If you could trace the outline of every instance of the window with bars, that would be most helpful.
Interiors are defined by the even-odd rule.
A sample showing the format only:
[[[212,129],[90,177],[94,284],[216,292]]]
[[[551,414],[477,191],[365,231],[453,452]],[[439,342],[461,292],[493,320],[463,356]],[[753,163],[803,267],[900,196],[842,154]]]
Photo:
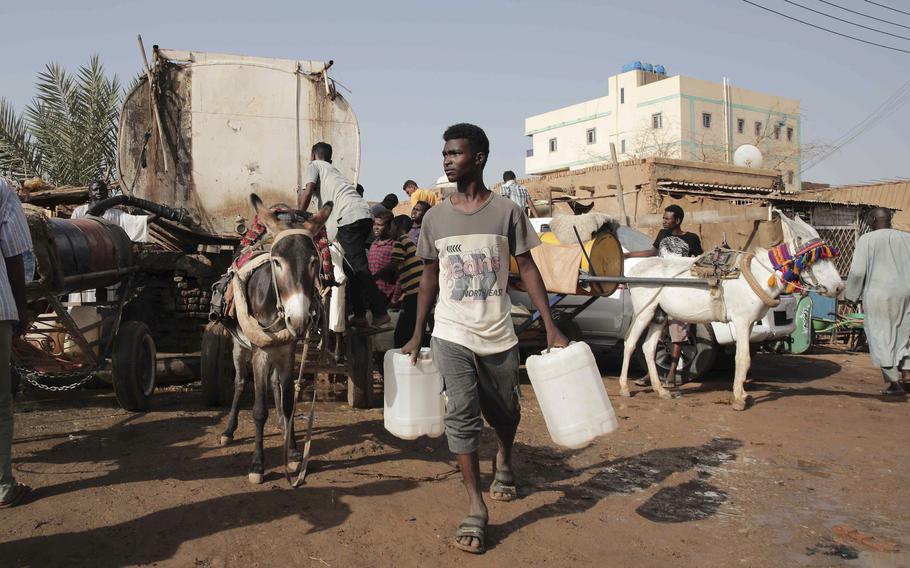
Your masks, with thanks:
[[[793,137],[794,131],[793,127],[787,127],[786,132],[787,141],[789,142],[793,142]]]
[[[711,125],[712,117],[710,113],[702,113],[702,117],[703,127],[707,129],[711,128]]]
[[[837,248],[840,253],[840,255],[832,259],[838,271],[842,278],[846,278],[849,272],[850,267],[855,249],[856,240],[859,238],[858,232],[855,226],[837,226],[833,227],[817,227],[820,238],[832,246]]]
[[[590,145],[596,143],[596,128],[586,129],[586,143]]]
[[[737,120],[737,133],[739,134],[743,134],[744,132],[745,124],[745,120],[741,118]]]
[[[757,120],[754,124],[754,133],[756,137],[760,137],[762,134],[762,122]]]
[[[549,152],[553,153],[557,151],[557,139],[555,138],[550,138],[549,141]]]

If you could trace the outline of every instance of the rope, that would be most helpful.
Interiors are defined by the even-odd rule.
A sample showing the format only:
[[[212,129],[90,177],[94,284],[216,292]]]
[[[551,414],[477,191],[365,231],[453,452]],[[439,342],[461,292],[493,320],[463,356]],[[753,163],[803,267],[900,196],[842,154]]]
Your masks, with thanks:
[[[296,130],[296,159],[297,181],[297,189],[300,190],[302,183],[301,145],[300,136],[300,108],[301,94],[300,71],[300,65],[299,62],[297,71],[294,75],[296,84],[295,128]]]

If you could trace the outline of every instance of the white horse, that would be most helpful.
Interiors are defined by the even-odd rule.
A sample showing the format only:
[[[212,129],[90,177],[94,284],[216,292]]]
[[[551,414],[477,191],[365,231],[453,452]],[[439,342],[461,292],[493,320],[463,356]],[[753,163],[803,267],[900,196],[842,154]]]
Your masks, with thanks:
[[[732,322],[736,344],[735,369],[732,407],[737,410],[744,410],[747,404],[747,395],[743,387],[750,365],[750,337],[754,323],[764,317],[769,308],[785,288],[781,272],[772,268],[767,249],[756,247],[749,265],[757,287],[764,291],[764,299],[755,291],[744,276],[734,279],[719,280],[719,291],[689,286],[674,286],[631,284],[630,289],[634,317],[625,341],[623,362],[620,379],[621,396],[630,396],[627,384],[630,359],[643,332],[648,329],[642,346],[652,387],[661,398],[672,398],[671,393],[660,384],[655,359],[655,353],[663,326],[662,321],[654,321],[659,309],[669,319],[692,323]],[[628,276],[640,277],[685,279],[694,278],[690,272],[695,258],[647,258],[629,269]],[[844,285],[834,263],[826,259],[811,263],[800,275],[804,285],[830,297],[836,297],[843,291]],[[797,251],[807,244],[820,239],[815,229],[797,217],[790,219],[779,212],[785,241],[791,251]]]

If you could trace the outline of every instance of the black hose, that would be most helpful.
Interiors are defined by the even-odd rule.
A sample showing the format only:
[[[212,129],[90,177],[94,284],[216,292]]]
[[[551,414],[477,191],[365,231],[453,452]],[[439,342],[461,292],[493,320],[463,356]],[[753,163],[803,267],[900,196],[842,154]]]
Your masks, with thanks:
[[[97,202],[89,207],[87,214],[93,216],[102,216],[107,209],[121,205],[125,205],[138,208],[149,212],[174,222],[187,226],[193,226],[193,220],[189,213],[184,210],[177,210],[165,205],[164,205],[128,195],[118,195]]]

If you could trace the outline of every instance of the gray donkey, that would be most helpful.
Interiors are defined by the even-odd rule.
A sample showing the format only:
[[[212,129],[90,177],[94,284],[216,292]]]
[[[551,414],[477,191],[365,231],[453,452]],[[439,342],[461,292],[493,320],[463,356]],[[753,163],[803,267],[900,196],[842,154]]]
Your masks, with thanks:
[[[302,224],[293,224],[281,220],[265,206],[257,195],[251,194],[251,202],[259,219],[273,236],[272,246],[266,258],[250,261],[247,271],[242,269],[233,279],[234,300],[237,317],[224,322],[234,337],[233,356],[235,371],[235,391],[226,429],[220,438],[221,446],[232,442],[237,425],[239,402],[246,377],[247,364],[252,363],[255,398],[252,415],[255,426],[255,445],[248,480],[256,485],[262,482],[264,469],[263,432],[268,413],[268,390],[271,385],[279,409],[286,447],[286,473],[295,474],[301,465],[302,455],[297,446],[293,428],[294,388],[294,361],[297,342],[305,338],[312,321],[312,312],[318,303],[317,293],[320,265],[320,258],[314,240],[333,210],[331,201]]]

